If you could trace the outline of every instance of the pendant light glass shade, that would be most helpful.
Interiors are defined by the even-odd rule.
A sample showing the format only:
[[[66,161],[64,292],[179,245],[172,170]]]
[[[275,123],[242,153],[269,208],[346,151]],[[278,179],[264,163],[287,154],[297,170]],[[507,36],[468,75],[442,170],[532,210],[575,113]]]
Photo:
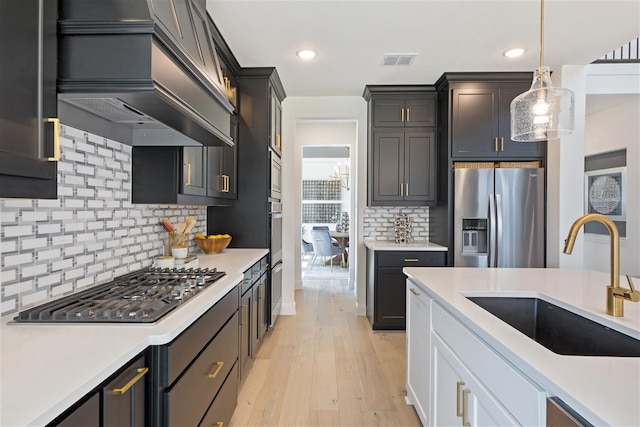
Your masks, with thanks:
[[[558,87],[554,87],[550,77],[550,67],[543,66],[535,71],[532,86],[528,91],[516,97],[510,104],[511,126],[511,140],[521,142],[530,142],[543,141],[572,134],[574,130],[574,96],[572,91]]]

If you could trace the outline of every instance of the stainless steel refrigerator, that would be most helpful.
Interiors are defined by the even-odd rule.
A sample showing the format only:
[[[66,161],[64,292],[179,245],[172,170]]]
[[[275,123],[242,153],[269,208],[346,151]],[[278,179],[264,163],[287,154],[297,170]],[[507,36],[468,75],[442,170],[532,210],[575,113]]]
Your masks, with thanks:
[[[538,167],[538,162],[456,162],[454,166],[454,267],[545,267],[545,176],[543,168]]]

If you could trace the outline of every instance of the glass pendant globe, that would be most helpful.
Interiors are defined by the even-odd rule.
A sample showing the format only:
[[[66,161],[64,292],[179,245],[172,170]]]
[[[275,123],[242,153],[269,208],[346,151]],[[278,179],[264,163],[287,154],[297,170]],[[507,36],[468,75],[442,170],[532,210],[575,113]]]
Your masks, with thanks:
[[[511,140],[521,142],[535,142],[558,138],[572,134],[574,130],[574,96],[572,91],[562,88],[554,87],[550,77],[550,67],[543,66],[534,71],[533,84],[528,91],[515,98],[510,104],[511,122]]]

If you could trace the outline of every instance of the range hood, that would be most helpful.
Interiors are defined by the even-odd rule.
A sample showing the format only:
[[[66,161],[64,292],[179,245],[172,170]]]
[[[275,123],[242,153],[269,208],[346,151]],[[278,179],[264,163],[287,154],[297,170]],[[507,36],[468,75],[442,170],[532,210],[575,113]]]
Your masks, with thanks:
[[[58,93],[59,115],[62,122],[131,145],[234,145],[230,135],[230,116],[234,109],[227,97],[211,32],[212,24],[206,12],[204,0],[59,0],[58,51]]]

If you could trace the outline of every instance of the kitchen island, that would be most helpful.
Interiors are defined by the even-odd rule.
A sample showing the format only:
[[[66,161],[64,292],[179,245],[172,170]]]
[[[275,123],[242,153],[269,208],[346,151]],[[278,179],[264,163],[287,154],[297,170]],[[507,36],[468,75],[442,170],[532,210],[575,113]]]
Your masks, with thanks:
[[[154,324],[50,324],[19,324],[12,322],[13,316],[3,317],[1,326],[0,421],[0,426],[38,426],[47,424],[100,384],[122,366],[150,346],[166,344],[173,340],[244,279],[243,272],[268,253],[267,249],[227,249],[221,254],[199,255],[199,267],[217,268],[227,274]]]
[[[408,402],[413,403],[425,424],[437,424],[443,417],[439,397],[433,390],[438,387],[441,366],[445,365],[447,353],[471,371],[466,381],[459,381],[466,393],[474,394],[474,387],[495,403],[494,422],[501,417],[520,423],[533,419],[538,425],[546,423],[545,397],[556,397],[593,425],[640,426],[640,357],[617,357],[561,355],[548,350],[471,301],[466,296],[537,297],[640,340],[640,304],[625,302],[624,317],[613,317],[606,314],[605,289],[610,280],[607,273],[584,270],[554,269],[408,268],[403,269],[407,276],[408,320]],[[424,344],[424,360],[417,360],[416,347]],[[415,304],[412,298],[424,298],[426,305]],[[490,363],[493,359],[500,369],[491,371]],[[454,411],[455,416],[456,381],[453,381]],[[457,351],[456,347],[471,350],[471,344],[479,351]],[[477,406],[483,396],[468,401]],[[514,388],[520,385],[525,392],[520,393]],[[435,365],[432,358],[439,359]]]

